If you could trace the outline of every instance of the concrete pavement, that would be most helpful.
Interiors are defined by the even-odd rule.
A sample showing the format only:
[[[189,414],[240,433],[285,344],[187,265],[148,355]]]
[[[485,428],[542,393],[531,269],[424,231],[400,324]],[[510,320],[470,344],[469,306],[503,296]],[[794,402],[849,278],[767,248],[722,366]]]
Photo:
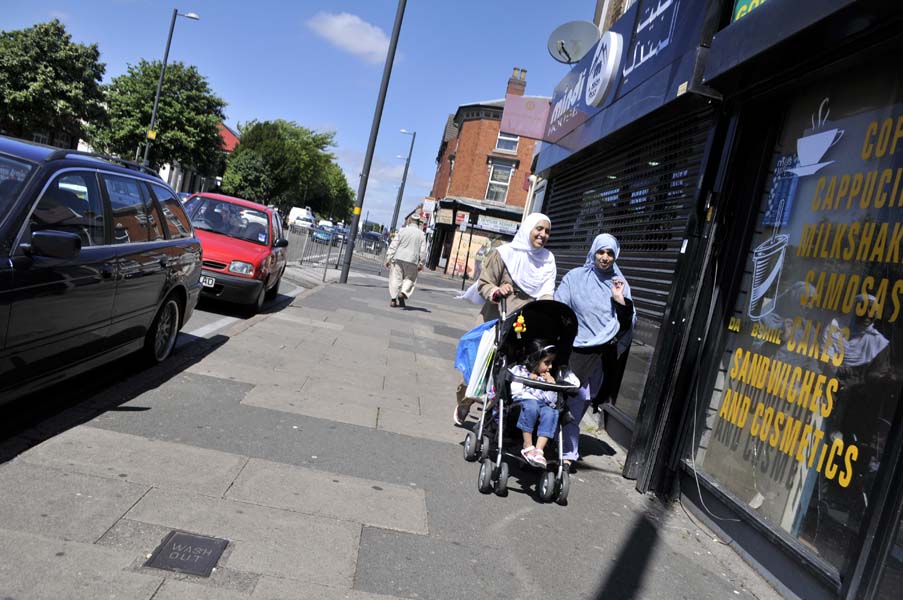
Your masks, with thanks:
[[[180,346],[179,354],[159,368],[133,374],[99,388],[75,382],[73,406],[2,443],[0,456],[0,598],[59,600],[64,598],[189,599],[432,598],[779,598],[735,553],[679,510],[637,493],[619,474],[625,455],[602,435],[581,440],[587,459],[573,479],[569,506],[540,504],[535,498],[535,474],[512,469],[509,497],[481,496],[476,489],[478,465],[464,462],[460,444],[465,431],[450,424],[457,375],[451,367],[457,338],[475,322],[475,307],[452,299],[459,287],[426,273],[407,310],[389,308],[385,277],[354,271],[348,285],[320,285],[313,270],[291,269],[286,276],[309,289],[278,310],[236,323],[216,336]],[[209,579],[142,566],[161,540],[173,529],[227,539],[230,543]],[[335,281],[339,271],[329,269],[326,281]]]

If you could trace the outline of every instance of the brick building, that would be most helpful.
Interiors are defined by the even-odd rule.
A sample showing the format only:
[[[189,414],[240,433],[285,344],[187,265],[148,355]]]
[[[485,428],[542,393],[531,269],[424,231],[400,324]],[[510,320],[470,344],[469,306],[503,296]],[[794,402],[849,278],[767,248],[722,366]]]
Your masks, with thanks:
[[[430,198],[436,200],[433,241],[428,265],[432,268],[440,268],[448,274],[475,276],[479,260],[490,247],[511,239],[520,222],[528,195],[535,140],[505,133],[500,129],[505,98],[459,105],[454,114],[448,117],[437,156],[437,167]],[[526,85],[526,69],[515,68],[507,83],[506,95],[524,96]],[[469,230],[464,234],[459,227],[466,220]]]

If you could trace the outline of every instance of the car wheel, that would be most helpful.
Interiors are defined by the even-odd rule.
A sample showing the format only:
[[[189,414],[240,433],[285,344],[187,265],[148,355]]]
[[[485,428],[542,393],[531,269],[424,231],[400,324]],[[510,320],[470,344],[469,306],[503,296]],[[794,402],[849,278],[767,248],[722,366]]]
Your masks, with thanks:
[[[154,319],[145,339],[144,352],[146,356],[152,363],[157,364],[162,362],[168,358],[172,352],[178,335],[180,325],[181,307],[176,298],[170,296],[164,302]]]
[[[259,313],[266,301],[266,297],[267,291],[265,285],[262,285],[258,294],[253,302],[245,306],[244,311],[245,316],[248,318],[252,317]]]
[[[265,299],[268,301],[273,300],[278,294],[281,282],[281,280],[284,270],[279,274],[274,285],[266,292]]]

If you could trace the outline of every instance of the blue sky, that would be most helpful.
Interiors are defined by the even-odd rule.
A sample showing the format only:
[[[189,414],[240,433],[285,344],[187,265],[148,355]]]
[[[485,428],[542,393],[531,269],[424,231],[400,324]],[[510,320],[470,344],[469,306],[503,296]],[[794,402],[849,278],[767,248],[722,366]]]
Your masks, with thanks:
[[[178,18],[169,58],[196,65],[227,104],[227,124],[281,118],[315,129],[336,131],[337,148],[335,152],[353,190],[357,191],[387,47],[397,6],[396,0],[303,0],[291,2],[269,0],[180,0],[179,11],[199,13],[201,21]],[[398,132],[402,128],[418,132],[402,206],[403,214],[417,205],[430,190],[439,143],[446,118],[459,104],[502,97],[514,66],[527,69],[527,94],[548,96],[569,68],[552,60],[545,47],[548,36],[557,25],[575,19],[591,20],[596,0],[408,0],[363,210],[374,221],[389,223],[405,161],[395,156],[406,155],[411,138]],[[78,43],[97,43],[107,67],[105,82],[124,72],[130,62],[161,59],[174,3],[149,0],[4,0],[0,30],[19,29],[56,17],[61,20]]]

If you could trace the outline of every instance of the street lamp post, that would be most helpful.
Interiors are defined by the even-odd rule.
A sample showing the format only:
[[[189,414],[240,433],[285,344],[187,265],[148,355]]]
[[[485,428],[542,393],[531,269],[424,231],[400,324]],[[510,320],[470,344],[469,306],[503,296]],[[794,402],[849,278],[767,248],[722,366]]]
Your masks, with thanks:
[[[396,226],[401,204],[409,166],[416,137],[416,132],[410,132],[402,128],[399,132],[412,136],[412,138],[405,164],[401,185],[399,189],[397,198],[392,217],[390,231],[394,230]]]
[[[356,236],[367,186],[372,159],[390,77],[407,0],[398,0],[395,20],[387,54],[381,83],[364,161],[355,204],[349,238],[345,253],[339,283],[347,283]]]
[[[144,166],[148,164],[149,154],[152,143],[156,136],[154,129],[157,109],[165,74],[172,37],[177,17],[180,16],[193,20],[197,20],[201,17],[193,12],[183,13],[179,13],[177,9],[173,9],[172,17],[164,53],[163,61],[161,71],[156,90],[150,123],[147,136],[143,161]]]

